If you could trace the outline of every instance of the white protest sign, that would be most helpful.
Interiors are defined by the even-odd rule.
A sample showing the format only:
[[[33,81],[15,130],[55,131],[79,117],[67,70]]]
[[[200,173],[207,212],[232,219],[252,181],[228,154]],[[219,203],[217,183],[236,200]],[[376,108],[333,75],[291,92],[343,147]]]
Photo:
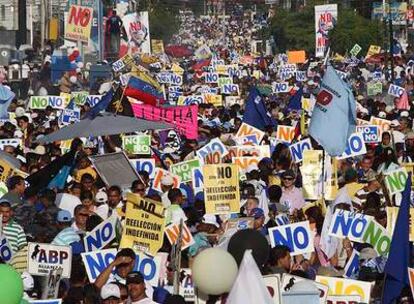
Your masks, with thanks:
[[[171,245],[175,244],[179,236],[179,225],[180,224],[176,223],[165,227],[165,234],[166,234],[169,241]],[[181,249],[183,250],[187,248],[195,243],[191,232],[185,223],[183,224],[182,235],[182,245]]]
[[[309,138],[307,138],[289,146],[289,149],[293,160],[297,163],[301,162],[303,159],[303,151],[308,150],[312,150],[312,147],[311,142]]]
[[[90,107],[93,107],[101,101],[102,97],[102,95],[88,95],[86,98],[86,103],[88,103]]]
[[[155,175],[155,159],[151,158],[141,158],[139,159],[130,159],[130,162],[134,168],[137,172],[142,171],[146,171],[149,175],[150,179],[153,179]]]
[[[61,246],[39,243],[28,243],[28,272],[33,275],[48,276],[52,270],[57,269],[62,269],[62,278],[70,278],[71,273],[72,255],[72,251],[70,246]]]
[[[380,130],[379,126],[373,125],[362,125],[356,127],[356,131],[357,133],[361,133],[363,136],[365,144],[366,143],[376,143],[380,142]]]
[[[16,148],[20,146],[21,142],[22,141],[18,138],[13,138],[9,139],[1,139],[0,142],[0,150],[4,150],[5,146],[12,146]]]
[[[287,82],[281,82],[279,83],[275,83],[274,90],[275,93],[288,93],[290,90],[289,83]]]
[[[323,276],[316,276],[316,282],[318,282],[327,285],[329,288],[329,295],[342,295],[346,296],[351,295],[357,295],[361,297],[361,301],[365,303],[370,303],[370,297],[372,285],[370,282],[359,281],[357,280],[339,278]]]
[[[349,137],[348,142],[346,148],[343,154],[339,157],[336,158],[339,159],[339,160],[357,156],[360,155],[366,154],[367,151],[366,148],[363,135],[359,133],[354,133]]]
[[[313,234],[310,228],[308,221],[302,221],[297,223],[274,227],[269,229],[269,237],[272,248],[278,245],[284,245],[290,248],[292,255],[297,255],[305,253],[309,253],[314,251],[313,238]]]
[[[243,122],[237,132],[235,137],[239,138],[247,135],[251,135],[255,134],[257,137],[258,142],[260,143],[263,138],[265,134],[265,132],[248,124]]]
[[[314,281],[297,276],[285,273],[283,275],[282,273],[281,283],[280,287],[282,292],[285,292],[290,290],[296,283],[305,281],[316,286],[316,288],[320,291],[319,296],[320,304],[325,304],[328,296],[328,286],[325,285]]]
[[[217,84],[218,83],[219,75],[218,73],[206,73],[204,74],[205,78],[205,83],[213,84]]]
[[[358,272],[359,268],[359,257],[360,253],[356,250],[354,249],[352,253],[350,258],[348,260],[347,264],[345,265],[343,277],[347,278],[351,278],[355,276]]]
[[[113,248],[111,249],[100,250],[98,251],[86,252],[81,254],[82,258],[90,283],[93,283],[99,275],[110,263],[114,261],[117,253],[117,249]],[[145,280],[153,286],[158,286],[158,281],[160,272],[162,256],[158,253],[154,258],[147,256],[143,254],[136,255],[134,270],[139,271],[143,274]]]
[[[292,126],[278,125],[277,129],[276,138],[278,140],[285,143],[291,143],[295,135],[295,127]]]
[[[296,71],[296,81],[298,82],[302,82],[306,81],[306,71]]]
[[[29,300],[28,303],[31,304],[60,304],[62,303],[62,299],[45,299],[43,300]]]
[[[248,135],[241,137],[236,137],[234,138],[238,146],[239,145],[259,145],[258,139],[256,134],[250,134],[252,135]]]
[[[190,95],[188,96],[179,96],[178,98],[177,105],[185,105],[200,104],[205,103],[205,99],[203,95]]]
[[[388,255],[391,243],[391,239],[386,229],[381,225],[374,220],[372,220],[365,229],[363,237],[363,242],[371,245],[376,251],[379,255],[386,256]]]
[[[192,184],[194,192],[194,194],[197,194],[199,192],[203,192],[204,190],[203,176],[202,169],[200,168],[193,168],[192,171]]]
[[[351,241],[359,242],[363,242],[363,238],[365,230],[368,225],[373,219],[373,217],[359,213],[352,212],[345,210],[337,209],[334,214],[331,223],[330,227],[328,232],[330,236],[334,236],[342,239],[347,238]]]
[[[408,176],[408,174],[405,168],[403,166],[402,168],[391,172],[386,174],[385,177],[385,183],[387,188],[390,195],[392,195],[396,193],[401,192],[404,190]]]
[[[392,84],[390,84],[388,92],[388,94],[393,96],[396,97],[400,97],[404,94],[405,90],[405,89],[399,86]]]
[[[66,100],[64,97],[60,96],[31,96],[29,102],[29,108],[32,109],[44,109],[48,106],[50,106],[54,109],[63,109],[67,106]]]
[[[237,84],[225,84],[221,86],[221,90],[222,94],[229,95],[230,95],[234,94],[239,95],[239,85]]]
[[[0,257],[5,263],[9,263],[11,260],[13,256],[13,250],[8,241],[5,235],[4,234],[0,236]]]
[[[206,156],[211,153],[217,153],[220,155],[220,159],[221,158],[227,155],[228,151],[226,147],[219,138],[214,138],[207,144],[198,150],[197,150],[196,154],[199,159],[201,163],[203,163]]]
[[[182,268],[180,271],[180,283],[179,294],[184,298],[186,302],[194,302],[195,298],[195,294],[194,285],[192,278],[192,273],[190,268]]]
[[[95,251],[103,248],[107,245],[116,237],[116,233],[117,215],[114,214],[110,217],[101,223],[97,226],[90,232],[85,235],[84,240],[85,251]]]
[[[285,225],[290,224],[290,221],[288,215],[284,213],[280,213],[282,214],[278,214],[275,218],[275,221],[277,225],[277,226],[281,226]]]
[[[328,296],[327,299],[326,304],[359,304],[361,300],[361,297],[357,295],[350,295],[346,296]]]

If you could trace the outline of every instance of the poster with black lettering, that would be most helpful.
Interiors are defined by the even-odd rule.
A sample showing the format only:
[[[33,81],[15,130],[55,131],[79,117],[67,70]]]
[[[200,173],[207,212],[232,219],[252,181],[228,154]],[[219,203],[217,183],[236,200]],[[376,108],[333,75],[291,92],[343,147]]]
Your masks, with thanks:
[[[61,246],[39,243],[28,243],[28,255],[27,259],[28,263],[28,272],[33,275],[44,276],[48,276],[55,270],[62,269],[62,278],[69,278],[71,273],[72,255],[72,251],[70,246]]]
[[[238,166],[234,164],[216,164],[212,165],[204,165],[203,168],[204,184],[205,202],[206,214],[223,214],[238,213],[240,209],[239,177]]]
[[[141,251],[154,257],[163,244],[163,237],[165,225],[165,217],[164,215],[165,209],[162,204],[152,200],[144,198],[138,195],[132,193],[128,193],[124,228],[121,241],[120,248],[131,248],[137,251]]]

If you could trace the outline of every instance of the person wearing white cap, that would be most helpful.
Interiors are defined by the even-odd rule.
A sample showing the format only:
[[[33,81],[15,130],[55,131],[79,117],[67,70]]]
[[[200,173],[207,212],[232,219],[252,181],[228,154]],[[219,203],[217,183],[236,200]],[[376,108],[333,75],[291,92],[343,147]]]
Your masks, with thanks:
[[[24,292],[23,293],[23,299],[26,300],[30,301],[31,300],[37,300],[34,293],[33,294],[34,284],[34,280],[32,276],[32,275],[25,271],[21,275],[21,280],[22,278]]]
[[[100,295],[102,302],[100,303],[105,304],[116,304],[120,303],[121,296],[121,292],[119,286],[115,284],[111,283],[104,285],[101,290]]]
[[[386,113],[382,111],[378,113],[378,117],[381,118],[385,119],[386,117]]]
[[[95,196],[95,200],[97,207],[95,213],[100,216],[103,220],[107,219],[109,214],[109,207],[107,203],[108,201],[108,196],[106,192],[102,190],[101,190],[97,192]]]
[[[165,174],[161,179],[161,189],[163,193],[161,196],[161,199],[163,204],[165,208],[168,208],[171,204],[171,202],[168,197],[168,191],[173,188],[174,182],[174,180],[172,176],[168,174]]]

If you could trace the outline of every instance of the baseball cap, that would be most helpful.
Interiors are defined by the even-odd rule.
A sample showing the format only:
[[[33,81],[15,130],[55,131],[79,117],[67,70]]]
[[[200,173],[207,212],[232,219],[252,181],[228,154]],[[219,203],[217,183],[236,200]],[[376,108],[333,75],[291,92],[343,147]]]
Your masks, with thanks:
[[[22,107],[18,107],[15,109],[15,113],[16,117],[21,117],[25,115],[25,109]]]
[[[409,117],[409,112],[407,111],[403,111],[400,113],[400,117]]]
[[[121,298],[120,289],[116,284],[109,283],[109,284],[104,285],[101,290],[100,295],[103,300],[105,300],[113,297],[114,298],[120,299]]]
[[[381,118],[386,118],[386,113],[382,111],[380,113],[379,111],[378,117]]]
[[[135,271],[133,271],[128,274],[126,278],[126,284],[139,284],[144,283],[144,278],[141,272]]]
[[[174,182],[173,177],[169,175],[166,175],[161,178],[161,184],[165,186],[170,186],[174,184]]]
[[[253,219],[258,219],[262,217],[264,217],[264,213],[263,209],[259,208],[253,208],[250,212],[249,216],[251,216],[255,218]]]
[[[23,283],[24,291],[29,291],[33,289],[34,287],[34,280],[32,276],[27,272],[23,272],[21,275],[21,278]]]
[[[392,120],[390,125],[392,126],[390,127],[396,127],[400,126],[400,122],[398,120],[394,119],[395,120]]]
[[[99,203],[103,203],[107,202],[108,198],[107,193],[103,191],[99,191],[95,196],[95,201]]]
[[[32,153],[39,155],[45,155],[46,153],[46,148],[44,146],[40,145],[38,145],[33,151],[32,149]]]
[[[246,173],[251,173],[253,171],[258,171],[259,169],[257,165],[258,164],[252,164],[248,166],[246,170]]]
[[[57,221],[63,223],[71,222],[72,218],[71,213],[69,211],[65,210],[60,210],[57,215]]]
[[[286,170],[286,171],[282,173],[282,178],[293,178],[293,179],[295,178],[295,174],[294,174],[293,170],[290,169]]]
[[[219,224],[217,222],[216,216],[212,214],[205,214],[203,217],[203,222],[207,224],[211,224],[217,227],[218,228],[219,228]]]

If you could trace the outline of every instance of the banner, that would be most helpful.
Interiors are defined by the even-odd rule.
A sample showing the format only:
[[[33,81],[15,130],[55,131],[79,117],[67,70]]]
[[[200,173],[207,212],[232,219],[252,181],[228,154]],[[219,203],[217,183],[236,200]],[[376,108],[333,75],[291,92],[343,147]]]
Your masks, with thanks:
[[[197,158],[192,160],[186,161],[171,165],[169,169],[170,169],[171,173],[180,177],[182,183],[183,182],[187,182],[191,181],[192,174],[192,170],[195,168],[199,168],[200,166],[200,162]]]
[[[9,163],[2,159],[0,159],[0,182],[8,183],[7,182],[8,178],[13,174],[13,169]]]
[[[141,54],[151,54],[149,22],[148,11],[143,11],[139,13],[133,13],[125,15],[122,19],[123,25],[127,34],[128,40],[128,47],[129,53],[134,54],[138,53]]]
[[[330,4],[328,5],[319,5],[315,6],[315,41],[316,45],[315,50],[315,56],[320,58],[324,57],[326,52],[329,41],[328,35],[330,30],[333,29],[336,24],[338,15],[337,4]]]
[[[171,245],[173,245],[177,242],[179,235],[179,228],[180,224],[179,223],[175,223],[165,227],[165,233]],[[182,239],[181,250],[183,250],[194,244],[195,242],[193,238],[192,234],[188,227],[184,222],[183,224],[182,235]]]
[[[69,11],[67,22],[65,28],[65,39],[66,39],[88,43],[91,35],[91,30],[93,15],[93,11],[92,7],[88,7],[75,5],[71,5]]]
[[[118,250],[114,248],[102,250],[82,253],[81,254],[82,258],[88,277],[90,283],[94,283],[96,279],[99,275],[108,265],[114,261]],[[161,266],[162,257],[163,253],[159,253],[154,257],[147,256],[144,254],[137,254],[135,262],[134,271],[139,271],[143,274],[145,281],[151,284],[151,286],[158,286],[158,283]]]
[[[46,109],[47,106],[51,106],[54,109],[59,109],[61,110],[66,108],[67,104],[67,99],[61,96],[31,96],[30,98],[28,107],[33,110],[42,110]]]
[[[94,228],[92,231],[87,233],[83,239],[84,243],[85,251],[93,251],[98,250],[103,248],[111,242],[116,237],[117,221],[118,218],[116,214],[114,214]]]
[[[122,149],[126,151],[129,154],[133,154],[150,155],[151,153],[150,144],[151,146],[151,136],[149,135],[129,135],[125,136],[122,136]]]
[[[198,106],[196,105],[187,106],[167,107],[165,108],[142,104],[131,104],[134,114],[138,118],[143,118],[152,121],[163,121],[171,124],[175,126],[179,132],[184,135],[189,139],[198,139],[198,120],[197,122]]]
[[[162,246],[165,223],[164,211],[165,210],[162,204],[152,200],[143,198],[138,195],[127,193],[127,203],[125,217],[125,224],[120,245],[120,248],[132,248],[136,251],[140,251],[155,256],[158,251]]]
[[[370,96],[375,96],[379,94],[382,94],[383,87],[381,82],[377,82],[373,83],[368,83],[367,86],[367,95]]]
[[[361,297],[361,301],[365,303],[370,303],[370,295],[372,286],[371,282],[367,282],[355,280],[339,278],[323,276],[318,276],[317,274],[315,281],[323,284],[329,286],[329,295],[343,296],[353,295],[357,295]]]
[[[206,214],[223,214],[238,213],[240,210],[240,201],[238,167],[234,164],[219,164],[217,165],[204,165],[202,169],[203,170],[204,184],[205,202]]]
[[[297,255],[306,253],[310,253],[314,251],[313,237],[313,233],[310,228],[309,221],[305,221],[296,223],[280,226],[273,227],[269,229],[269,237],[272,248],[278,245],[284,245],[290,248],[291,255]]]
[[[61,246],[46,244],[29,242],[28,245],[27,259],[28,261],[28,272],[33,275],[44,276],[48,276],[52,270],[61,269],[63,278],[70,278],[71,273],[72,257],[72,250],[70,246]]]

